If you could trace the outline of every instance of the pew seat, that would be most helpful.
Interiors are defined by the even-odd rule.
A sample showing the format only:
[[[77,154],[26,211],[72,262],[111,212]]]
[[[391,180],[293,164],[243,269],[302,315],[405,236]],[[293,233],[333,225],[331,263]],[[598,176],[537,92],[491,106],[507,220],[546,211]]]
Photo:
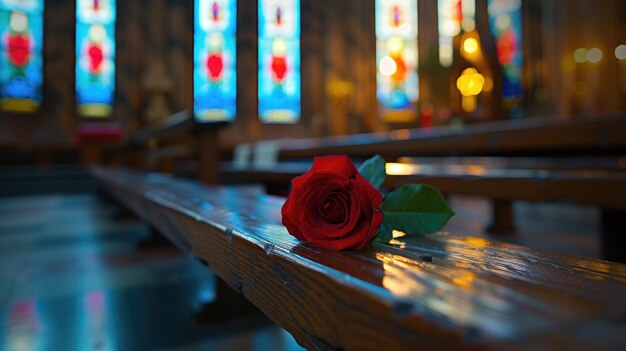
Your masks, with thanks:
[[[490,168],[478,165],[452,164],[425,164],[387,163],[387,178],[384,186],[391,189],[415,182],[430,184],[445,193],[481,196],[497,199],[520,200],[548,202],[571,202],[605,208],[626,209],[626,172],[616,172],[600,170],[561,170]],[[220,168],[223,181],[242,182],[253,182],[288,185],[291,179],[304,173],[311,167],[312,162],[280,162],[267,167],[241,167],[229,162],[222,162]]]
[[[602,255],[605,259],[626,262],[626,240],[623,235],[626,225],[626,172],[609,167],[613,162],[600,163],[595,167],[604,169],[564,169],[497,168],[503,164],[495,162],[490,165],[458,163],[454,164],[441,161],[435,164],[387,163],[387,177],[384,187],[394,189],[410,183],[422,183],[432,185],[444,193],[485,197],[493,200],[492,232],[498,233],[514,231],[511,202],[518,200],[540,202],[571,203],[594,206],[601,209]],[[243,167],[225,161],[220,168],[223,182],[254,183],[264,183],[274,193],[286,193],[291,179],[306,172],[311,166],[311,162],[281,162],[265,168],[251,166]],[[520,163],[527,166],[533,165],[528,159]],[[537,164],[558,164],[545,160]]]
[[[376,243],[362,252],[335,252],[302,242],[290,236],[280,222],[280,209],[285,199],[268,195],[255,189],[230,187],[208,187],[196,182],[156,173],[141,173],[120,169],[96,168],[90,171],[123,205],[130,208],[179,247],[208,265],[220,277],[273,320],[292,334],[300,344],[310,349],[499,349],[522,350],[553,349],[582,350],[618,349],[626,343],[626,265],[593,259],[558,254],[471,237],[461,237],[448,233],[416,238],[398,237],[389,244]]]

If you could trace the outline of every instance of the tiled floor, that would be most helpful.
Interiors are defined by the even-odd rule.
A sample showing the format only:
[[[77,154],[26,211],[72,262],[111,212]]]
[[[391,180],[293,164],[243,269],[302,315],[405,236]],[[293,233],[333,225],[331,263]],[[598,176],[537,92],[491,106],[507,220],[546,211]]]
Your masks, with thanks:
[[[135,244],[148,235],[148,228],[134,218],[120,216],[119,208],[93,195],[44,195],[40,196],[0,198],[0,319],[0,350],[15,351],[30,350],[300,350],[291,335],[274,325],[252,330],[235,332],[197,325],[194,312],[200,304],[213,299],[214,278],[206,268],[172,248],[137,250]]]

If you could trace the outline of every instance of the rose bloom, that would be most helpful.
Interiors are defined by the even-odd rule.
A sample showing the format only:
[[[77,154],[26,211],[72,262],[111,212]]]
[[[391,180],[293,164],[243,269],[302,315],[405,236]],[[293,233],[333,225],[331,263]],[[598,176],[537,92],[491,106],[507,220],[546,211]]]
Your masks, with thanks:
[[[383,220],[383,213],[381,209],[382,199],[382,193],[361,176],[348,157],[344,156],[336,156],[316,157],[312,167],[307,173],[292,180],[292,189],[290,194],[282,208],[282,222],[287,228],[290,234],[299,239],[332,249],[339,250],[351,249],[362,250],[374,237]]]

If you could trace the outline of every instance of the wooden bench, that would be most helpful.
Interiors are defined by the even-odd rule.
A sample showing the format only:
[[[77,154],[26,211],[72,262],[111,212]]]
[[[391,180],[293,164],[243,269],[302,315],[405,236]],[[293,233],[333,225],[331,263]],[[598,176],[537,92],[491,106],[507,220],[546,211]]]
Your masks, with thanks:
[[[190,112],[185,110],[172,115],[154,124],[146,126],[136,131],[130,139],[123,145],[109,149],[110,164],[115,165],[126,164],[137,170],[156,170],[169,173],[192,173],[193,177],[209,184],[217,183],[219,150],[217,130],[224,124],[218,123],[211,123],[207,124],[197,123]],[[179,161],[194,159],[194,170],[180,170]]]
[[[353,157],[368,157],[378,153],[390,162],[402,156],[430,156],[473,155],[494,156],[498,155],[513,156],[579,155],[584,154],[602,155],[613,154],[623,156],[626,150],[626,115],[599,117],[580,120],[562,120],[554,118],[539,118],[480,123],[466,126],[447,126],[428,129],[405,129],[382,133],[373,133],[331,137],[278,140],[280,160],[295,159],[308,159],[315,155],[338,154],[347,154]]]
[[[285,199],[251,191],[241,191],[232,187],[211,187],[161,174],[145,174],[119,169],[94,168],[92,172],[123,204],[129,207],[180,247],[208,264],[215,273],[277,323],[290,332],[300,344],[310,349],[498,349],[525,350],[546,349],[589,350],[619,350],[626,342],[626,265],[557,254],[473,238],[443,233],[421,238],[398,238],[390,244],[377,244],[362,252],[333,252],[299,241],[289,235],[280,223],[280,209]]]
[[[540,202],[561,202],[588,205],[602,208],[602,258],[626,263],[626,239],[623,235],[626,231],[626,171],[590,170],[511,169],[489,168],[481,165],[461,164],[421,164],[387,163],[388,176],[384,185],[387,189],[394,189],[409,183],[422,183],[432,185],[444,193],[478,196],[492,199],[494,203],[493,224],[497,228],[493,232],[511,232],[513,224],[511,202],[517,200]],[[234,183],[263,183],[275,193],[286,193],[291,179],[302,174],[308,170],[311,164],[306,162],[281,162],[269,168],[239,167],[231,163],[221,163],[222,181]]]

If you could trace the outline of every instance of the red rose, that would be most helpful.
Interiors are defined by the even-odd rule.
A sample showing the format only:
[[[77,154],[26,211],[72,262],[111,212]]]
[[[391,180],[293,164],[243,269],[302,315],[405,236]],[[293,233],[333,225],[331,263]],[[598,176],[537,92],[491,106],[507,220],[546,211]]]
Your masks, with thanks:
[[[287,228],[290,234],[299,239],[317,244],[324,247],[337,250],[352,249],[361,250],[372,240],[383,220],[383,213],[381,209],[382,200],[382,194],[363,177],[359,173],[347,156],[315,157],[313,166],[307,173],[292,180],[292,190],[290,194],[282,208],[282,222]]]

